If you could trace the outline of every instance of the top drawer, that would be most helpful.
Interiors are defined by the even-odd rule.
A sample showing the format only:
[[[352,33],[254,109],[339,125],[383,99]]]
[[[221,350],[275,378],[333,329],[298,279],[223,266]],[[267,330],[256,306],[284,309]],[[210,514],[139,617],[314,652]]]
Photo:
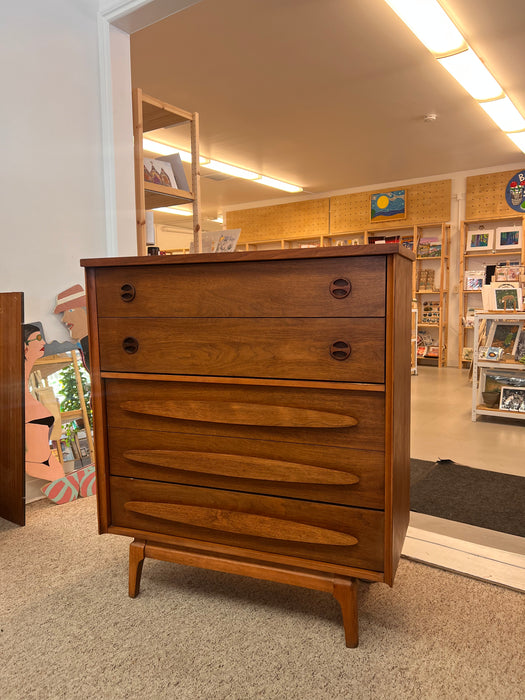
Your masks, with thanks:
[[[129,267],[121,268],[100,268],[96,270],[97,312],[100,317],[245,317],[380,317],[385,315],[386,257],[381,255],[361,257],[228,263]]]

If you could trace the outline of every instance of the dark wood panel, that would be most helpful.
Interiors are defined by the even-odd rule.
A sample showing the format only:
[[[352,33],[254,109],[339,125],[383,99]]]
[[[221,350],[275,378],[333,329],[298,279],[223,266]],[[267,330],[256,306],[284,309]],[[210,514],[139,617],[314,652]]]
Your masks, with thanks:
[[[281,378],[384,383],[384,319],[203,319],[130,319],[107,318],[99,320],[101,370],[112,371]],[[343,356],[349,351],[349,357],[341,360],[332,356]]]
[[[388,505],[389,511],[387,530],[390,534],[388,546],[388,562],[385,566],[385,580],[392,586],[409,522],[410,508],[410,409],[411,375],[410,371],[411,357],[411,330],[412,266],[410,262],[401,258],[391,259],[392,272],[390,276],[392,292],[392,320],[391,345],[389,362],[392,374],[387,393],[388,411],[391,417],[391,458],[387,472]]]
[[[203,436],[152,431],[111,428],[109,432],[109,468],[111,474],[151,480],[298,498],[315,501],[380,509],[384,509],[384,454],[380,452],[260,440]]]
[[[112,526],[133,527],[143,530],[208,541],[340,564],[366,567],[381,572],[383,565],[383,513],[376,511],[226,491],[177,485],[155,483],[142,480],[111,477],[111,500]]]
[[[0,517],[20,525],[25,525],[25,451],[24,384],[25,380],[22,332],[23,314],[23,293],[0,293]]]
[[[370,317],[385,316],[385,257],[371,257],[291,261],[269,261],[262,265],[249,261],[242,264],[223,263],[198,269],[193,265],[166,266],[160,270],[152,266],[101,269],[97,271],[98,315],[104,317],[281,317],[318,317]]]
[[[233,385],[215,385],[192,383],[112,380],[106,379],[104,385],[107,407],[107,424],[112,427],[152,430],[192,434],[256,439],[380,450],[384,449],[384,394],[377,392],[355,391],[349,392],[327,389],[311,390],[285,387]],[[281,407],[303,409],[307,417],[307,411],[326,411],[341,416],[356,419],[356,424],[349,427],[312,428],[306,420],[303,426],[287,427],[256,425],[240,425],[228,423],[226,414],[224,423],[210,422],[198,419],[202,416],[189,413],[183,418],[175,418],[170,415],[171,404],[181,401],[210,402],[217,405],[222,402],[255,406],[259,405],[267,412],[268,406],[278,413]],[[139,413],[141,402],[149,402],[153,395],[157,405],[165,402],[167,406],[166,416]],[[135,408],[131,411],[126,409],[130,404]]]

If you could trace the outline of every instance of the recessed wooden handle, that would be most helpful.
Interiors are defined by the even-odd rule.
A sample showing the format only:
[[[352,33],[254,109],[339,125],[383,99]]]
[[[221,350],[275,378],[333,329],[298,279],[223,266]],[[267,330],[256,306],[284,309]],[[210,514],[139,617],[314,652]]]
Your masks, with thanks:
[[[342,299],[346,297],[351,293],[352,287],[351,281],[346,278],[337,278],[330,283],[330,292],[333,297],[337,299]]]
[[[126,283],[121,286],[120,293],[121,299],[125,302],[131,302],[135,298],[136,292],[135,286],[129,283]]]
[[[351,354],[351,345],[343,341],[335,341],[330,347],[330,354],[332,358],[339,361],[343,361],[349,358]]]
[[[139,344],[138,340],[132,337],[126,337],[122,342],[122,346],[125,352],[129,354],[135,354],[139,348]]]

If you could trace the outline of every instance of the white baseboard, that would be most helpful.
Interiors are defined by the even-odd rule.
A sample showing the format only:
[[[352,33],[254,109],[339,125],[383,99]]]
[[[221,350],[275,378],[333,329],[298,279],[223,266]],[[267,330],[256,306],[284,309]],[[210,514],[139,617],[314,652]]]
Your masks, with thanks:
[[[402,552],[402,556],[417,561],[525,592],[525,538],[508,535],[428,516],[412,513],[409,527]]]

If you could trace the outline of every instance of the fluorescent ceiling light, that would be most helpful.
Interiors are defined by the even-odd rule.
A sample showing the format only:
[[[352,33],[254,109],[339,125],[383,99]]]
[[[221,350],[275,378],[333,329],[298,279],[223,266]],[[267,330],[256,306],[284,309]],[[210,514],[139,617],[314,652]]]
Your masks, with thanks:
[[[223,217],[221,216],[216,217],[218,218],[212,219],[211,220],[212,222],[219,223],[224,223],[223,221]]]
[[[439,63],[451,74],[474,99],[479,100],[487,100],[497,98],[503,95],[503,90],[485,66],[471,48],[457,54],[443,58],[438,58]]]
[[[180,156],[183,162],[191,163],[191,153],[178,148],[155,141],[149,139],[143,138],[143,150],[161,155],[172,155],[178,153]]]
[[[436,0],[384,0],[405,23],[425,46],[434,54],[445,54],[454,52],[466,47],[466,43],[463,37],[441,6]]]
[[[506,134],[522,152],[525,153],[525,130],[520,132]]]
[[[254,180],[261,176],[257,173],[235,166],[215,160],[210,160],[203,164],[205,167],[225,174],[244,179]]]
[[[153,211],[166,213],[183,216],[192,216],[193,212],[188,210],[180,209],[176,207],[157,207]]]
[[[272,178],[264,176],[261,176],[254,182],[279,189],[285,191],[293,193],[299,192],[303,191],[303,188]]]
[[[503,98],[494,101],[482,102],[479,104],[493,120],[501,130],[507,132],[520,131],[525,129],[525,118],[519,112],[507,96]]]
[[[200,164],[205,167],[232,176],[250,180],[261,184],[292,193],[302,192],[303,188],[276,179],[261,175],[258,173],[216,160],[209,159],[201,156],[199,159]],[[143,146],[144,150],[162,155],[171,155],[179,152],[182,162],[191,163],[191,153],[180,148],[171,146],[155,141],[149,139],[143,138]]]

